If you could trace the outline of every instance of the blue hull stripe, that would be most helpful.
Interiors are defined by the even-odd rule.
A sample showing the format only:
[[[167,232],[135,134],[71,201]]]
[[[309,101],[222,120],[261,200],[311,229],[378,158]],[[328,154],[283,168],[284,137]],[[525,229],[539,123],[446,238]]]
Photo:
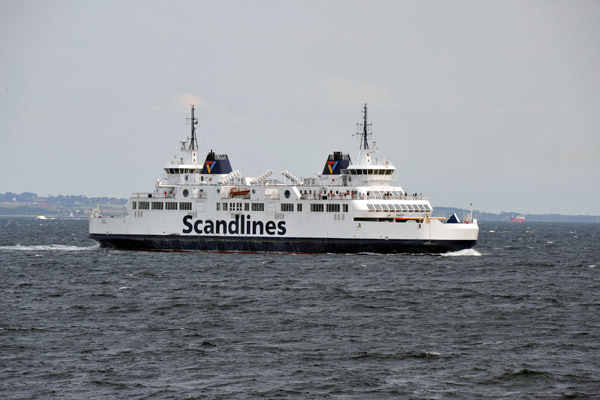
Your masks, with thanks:
[[[206,251],[229,252],[275,252],[300,253],[440,253],[471,248],[476,244],[476,240],[394,240],[372,239],[347,239],[268,237],[216,236],[148,235],[88,234],[90,238],[96,241],[103,247],[128,250],[171,251]]]

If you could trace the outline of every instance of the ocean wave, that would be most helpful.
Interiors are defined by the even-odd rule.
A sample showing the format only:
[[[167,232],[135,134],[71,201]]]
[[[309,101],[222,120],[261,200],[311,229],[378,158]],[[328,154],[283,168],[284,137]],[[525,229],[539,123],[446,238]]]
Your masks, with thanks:
[[[460,256],[481,256],[483,255],[476,250],[474,249],[464,249],[462,250],[449,252],[441,254],[443,256],[451,257]]]
[[[67,245],[52,244],[46,245],[22,245],[18,244],[13,246],[0,246],[0,250],[25,251],[86,251],[95,250],[99,248],[98,244],[84,247]]]

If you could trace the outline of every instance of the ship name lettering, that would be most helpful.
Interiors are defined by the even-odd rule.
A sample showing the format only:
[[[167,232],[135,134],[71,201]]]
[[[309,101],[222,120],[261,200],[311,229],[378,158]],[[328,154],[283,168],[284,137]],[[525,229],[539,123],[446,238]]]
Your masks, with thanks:
[[[286,234],[287,230],[285,221],[280,221],[277,223],[274,221],[252,221],[250,216],[242,215],[243,216],[236,215],[234,220],[228,222],[224,220],[203,220],[199,219],[192,221],[193,218],[190,214],[183,217],[184,228],[182,231],[185,235],[194,232],[197,234],[203,234],[260,235],[266,234],[271,236],[276,235],[282,236]]]

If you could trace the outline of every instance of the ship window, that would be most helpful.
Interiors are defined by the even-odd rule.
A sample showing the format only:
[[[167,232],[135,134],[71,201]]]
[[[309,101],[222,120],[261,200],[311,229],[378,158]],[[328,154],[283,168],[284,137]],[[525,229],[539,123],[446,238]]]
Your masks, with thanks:
[[[410,204],[407,204],[407,206],[410,212],[414,212],[416,210],[412,207],[414,206]]]
[[[151,208],[149,206],[149,202],[145,201],[141,202],[139,202],[139,209],[149,210],[147,209]]]
[[[133,201],[135,202],[132,202],[132,207],[131,207],[134,211],[137,207],[137,202]]]
[[[163,207],[163,202],[152,202],[152,209],[155,210],[162,210],[164,206]]]
[[[228,209],[228,203],[222,203],[223,211],[227,211]]]
[[[165,205],[165,209],[170,210],[177,210],[177,203],[175,202],[166,202]]]
[[[293,212],[294,210],[294,205],[291,203],[281,203],[281,211],[288,212]]]
[[[248,203],[244,203],[244,209],[245,211],[249,211],[250,209],[250,204]]]
[[[285,190],[284,195],[286,199],[290,197],[290,192],[289,190]]]
[[[395,209],[399,211],[403,210],[402,209],[400,205],[398,204],[394,204]]]
[[[296,204],[296,208],[297,212],[302,212],[302,204]]]
[[[219,211],[220,211],[221,207],[221,203],[217,202],[216,205],[216,210]]]
[[[375,210],[375,206],[374,208],[373,204],[369,204],[371,203],[367,204],[367,206],[370,212],[376,211]]]
[[[342,207],[342,211],[344,212],[348,212],[348,204],[343,204]]]
[[[379,204],[374,204],[374,206],[376,210],[377,211],[381,211],[382,209],[381,210],[381,205]]]
[[[242,211],[242,204],[241,202],[239,203],[235,203],[236,207],[236,211]]]
[[[251,211],[264,211],[264,203],[252,203],[251,209],[253,210]]]
[[[415,205],[420,209],[418,210],[424,211],[425,209],[423,205],[419,204]]]
[[[327,212],[340,212],[340,204],[327,204]]]
[[[189,196],[189,192],[188,189],[184,189],[183,191],[183,195],[184,197],[188,197]]]
[[[425,204],[424,206],[427,212],[428,211],[432,211],[432,210],[428,204]]]
[[[190,202],[180,202],[179,205],[179,209],[182,210],[192,210],[192,203]]]
[[[401,204],[402,210],[406,212],[407,210],[408,212],[408,208],[407,205],[403,204]]]
[[[311,212],[323,212],[324,210],[324,205],[322,204],[316,203],[318,204],[312,203],[311,204]]]

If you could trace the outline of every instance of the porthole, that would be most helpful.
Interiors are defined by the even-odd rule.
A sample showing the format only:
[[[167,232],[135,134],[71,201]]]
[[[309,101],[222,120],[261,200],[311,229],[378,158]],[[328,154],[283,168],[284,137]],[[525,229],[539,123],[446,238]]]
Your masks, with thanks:
[[[285,190],[284,195],[286,199],[290,197],[290,192],[289,190]]]
[[[184,189],[183,191],[183,195],[184,197],[188,197],[189,196],[189,192],[188,189]]]

